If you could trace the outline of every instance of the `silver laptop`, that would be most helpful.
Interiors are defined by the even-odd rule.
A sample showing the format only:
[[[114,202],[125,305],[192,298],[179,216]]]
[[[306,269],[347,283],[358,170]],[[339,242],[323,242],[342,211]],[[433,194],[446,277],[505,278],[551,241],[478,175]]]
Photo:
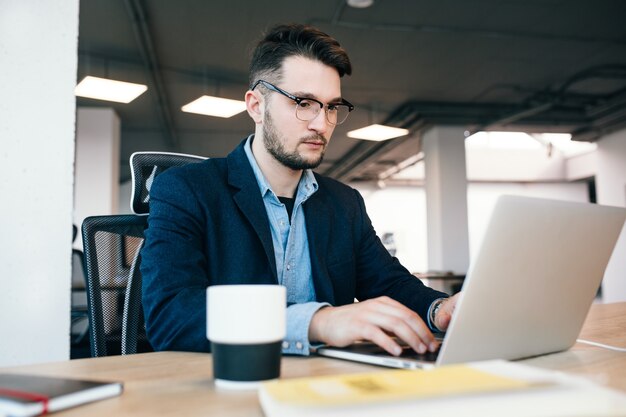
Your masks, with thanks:
[[[371,343],[358,343],[345,348],[321,347],[316,351],[319,355],[399,368],[420,368],[455,363],[493,359],[518,359],[565,350],[574,344],[602,280],[607,265],[626,218],[626,209],[622,208],[515,196],[503,196],[498,199],[478,253],[471,263],[455,313],[438,352],[420,355],[407,347],[401,357],[394,357]]]

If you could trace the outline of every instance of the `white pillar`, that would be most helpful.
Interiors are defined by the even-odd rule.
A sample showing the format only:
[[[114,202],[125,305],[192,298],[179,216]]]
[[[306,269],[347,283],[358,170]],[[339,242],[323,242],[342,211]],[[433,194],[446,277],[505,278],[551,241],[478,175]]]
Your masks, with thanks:
[[[626,207],[626,128],[605,136],[598,141],[596,186],[598,203],[608,205]],[[602,285],[602,297],[604,302],[621,302],[626,301],[626,226],[624,226],[606,270]]]
[[[464,129],[460,127],[437,126],[428,130],[422,137],[422,148],[425,159],[425,185],[427,205],[428,262],[429,271],[452,271],[456,274],[466,275],[469,264],[469,249],[467,207],[467,185],[464,138]]]
[[[73,92],[76,80],[77,64],[79,1],[17,0],[0,0],[0,154],[0,223],[0,366],[64,360],[69,358],[70,303],[73,171],[74,155],[75,99]]]
[[[75,200],[74,222],[80,228],[84,219],[89,216],[116,214],[118,210],[120,165],[120,121],[118,116],[112,108],[79,108],[77,114],[75,189]],[[77,238],[76,246],[81,247],[81,239]]]

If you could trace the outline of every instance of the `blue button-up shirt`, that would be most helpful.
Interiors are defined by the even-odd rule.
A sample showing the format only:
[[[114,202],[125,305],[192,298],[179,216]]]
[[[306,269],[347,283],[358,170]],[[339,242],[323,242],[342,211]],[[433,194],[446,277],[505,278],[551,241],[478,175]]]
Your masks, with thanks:
[[[251,150],[251,144],[255,135],[251,135],[247,140],[244,147],[245,151],[258,183],[269,221],[276,261],[278,282],[286,287],[288,308],[287,309],[287,325],[286,338],[283,342],[283,353],[308,355],[310,351],[308,336],[309,325],[313,316],[320,308],[330,304],[316,302],[316,296],[312,276],[311,264],[304,212],[302,205],[312,195],[317,191],[318,185],[311,170],[304,170],[297,188],[292,216],[290,221],[285,205],[280,201],[265,178],[258,165]]]

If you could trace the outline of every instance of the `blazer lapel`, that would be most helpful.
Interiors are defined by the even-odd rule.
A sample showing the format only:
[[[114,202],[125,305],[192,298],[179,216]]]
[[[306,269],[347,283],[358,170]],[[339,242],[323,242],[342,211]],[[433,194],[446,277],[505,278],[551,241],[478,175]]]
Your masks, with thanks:
[[[328,250],[331,229],[331,214],[322,189],[318,189],[303,205],[304,209],[309,250],[311,262],[312,274],[316,292],[317,301],[330,303],[331,305],[335,305],[335,300],[332,283],[327,272],[326,257]]]
[[[269,221],[254,173],[247,159],[243,146],[245,140],[227,157],[228,165],[228,183],[238,190],[233,193],[233,198],[236,204],[252,226],[259,238],[266,254],[269,263],[276,282],[278,282],[275,256],[271,234],[269,226]]]

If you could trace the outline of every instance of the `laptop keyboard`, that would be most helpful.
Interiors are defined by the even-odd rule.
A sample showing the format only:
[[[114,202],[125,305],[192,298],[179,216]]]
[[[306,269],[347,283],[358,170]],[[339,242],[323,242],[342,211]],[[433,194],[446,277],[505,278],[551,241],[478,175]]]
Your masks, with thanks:
[[[433,352],[427,352],[423,354],[414,351],[414,350],[407,346],[408,347],[403,347],[403,351],[399,357],[421,361],[430,362],[435,362],[439,353],[440,348]]]
[[[341,349],[343,350],[363,354],[376,355],[389,356],[389,353],[380,347],[370,342],[362,342]],[[435,362],[440,349],[434,352],[428,352],[421,354],[415,351],[407,345],[401,344],[403,351],[399,357],[415,360],[429,362]]]

